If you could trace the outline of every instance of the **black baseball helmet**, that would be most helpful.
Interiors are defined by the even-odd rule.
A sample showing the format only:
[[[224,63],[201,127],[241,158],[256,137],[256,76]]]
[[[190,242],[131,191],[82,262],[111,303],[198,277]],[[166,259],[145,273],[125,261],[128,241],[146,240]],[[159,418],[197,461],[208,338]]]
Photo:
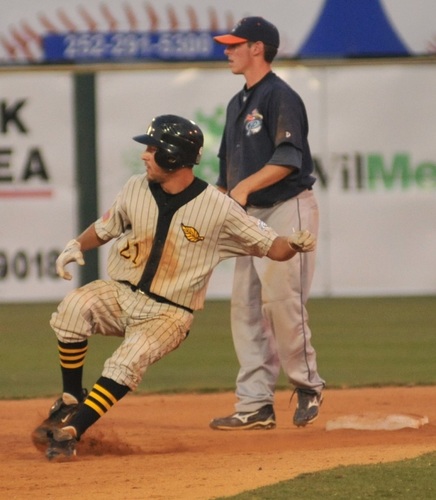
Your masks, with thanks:
[[[173,115],[162,115],[154,118],[148,128],[146,134],[133,137],[134,140],[140,143],[158,147],[155,156],[156,163],[162,168],[169,171],[175,170],[186,166],[190,167],[200,163],[204,139],[201,129],[194,122],[179,116]]]

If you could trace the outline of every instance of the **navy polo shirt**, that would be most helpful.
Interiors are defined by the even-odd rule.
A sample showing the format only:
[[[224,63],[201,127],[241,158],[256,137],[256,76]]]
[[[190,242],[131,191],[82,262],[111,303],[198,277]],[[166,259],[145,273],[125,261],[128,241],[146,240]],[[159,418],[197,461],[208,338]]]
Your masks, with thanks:
[[[229,191],[235,187],[241,180],[256,172],[267,164],[277,164],[294,168],[291,174],[275,184],[249,195],[248,203],[257,206],[270,206],[275,203],[289,199],[312,187],[315,181],[313,174],[313,164],[308,139],[308,121],[304,103],[298,94],[285,82],[271,71],[265,77],[249,90],[245,88],[235,95],[228,104],[225,127],[218,156],[220,160],[220,170],[217,185]]]

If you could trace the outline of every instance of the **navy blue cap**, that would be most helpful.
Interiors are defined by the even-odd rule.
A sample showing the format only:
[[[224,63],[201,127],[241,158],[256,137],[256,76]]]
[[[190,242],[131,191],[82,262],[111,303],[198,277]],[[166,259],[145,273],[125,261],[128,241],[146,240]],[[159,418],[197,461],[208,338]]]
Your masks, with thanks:
[[[277,48],[279,47],[280,39],[278,30],[274,25],[263,18],[254,16],[244,18],[233,28],[229,34],[222,35],[214,37],[214,40],[225,45],[234,45],[249,41],[253,42],[260,41],[267,45]]]

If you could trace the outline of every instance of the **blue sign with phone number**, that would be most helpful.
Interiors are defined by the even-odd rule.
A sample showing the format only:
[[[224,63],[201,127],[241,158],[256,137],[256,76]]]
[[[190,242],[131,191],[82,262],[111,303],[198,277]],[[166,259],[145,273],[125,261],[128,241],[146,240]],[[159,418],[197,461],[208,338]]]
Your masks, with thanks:
[[[184,61],[225,60],[224,47],[214,41],[213,37],[221,33],[199,31],[179,32],[172,31],[155,33],[139,32],[116,32],[112,33],[86,32],[59,34],[49,34],[43,37],[44,62],[109,62],[132,61]]]

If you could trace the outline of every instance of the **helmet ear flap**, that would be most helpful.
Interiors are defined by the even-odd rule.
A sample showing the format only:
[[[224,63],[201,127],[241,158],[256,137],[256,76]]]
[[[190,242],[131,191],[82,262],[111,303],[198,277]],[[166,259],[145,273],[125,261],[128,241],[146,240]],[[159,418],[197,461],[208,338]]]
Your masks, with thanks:
[[[158,148],[155,154],[155,160],[158,165],[163,169],[171,171],[179,168],[183,166],[183,162],[181,160],[180,156],[175,154],[171,154],[167,152],[162,149]]]

